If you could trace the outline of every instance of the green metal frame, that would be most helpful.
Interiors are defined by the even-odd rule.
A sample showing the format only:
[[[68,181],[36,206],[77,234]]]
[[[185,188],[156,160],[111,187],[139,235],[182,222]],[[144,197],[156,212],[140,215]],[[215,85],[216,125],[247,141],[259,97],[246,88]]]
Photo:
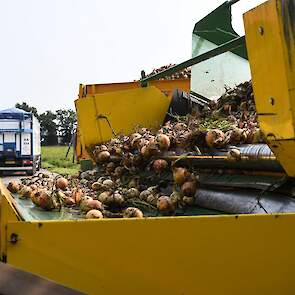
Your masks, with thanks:
[[[142,78],[140,81],[142,87],[145,87],[149,81],[157,80],[158,79],[163,78],[179,71],[186,68],[204,61],[216,56],[217,56],[228,51],[231,51],[242,46],[244,46],[245,42],[245,36],[241,36],[227,42],[207,52],[187,60],[179,64],[169,68],[168,69],[153,75],[149,77]]]
[[[226,1],[205,17],[195,24],[193,31],[193,35],[194,34],[215,44],[220,45],[225,43],[231,40],[238,38],[239,36],[232,27],[231,6],[240,0],[234,0],[232,1]],[[247,51],[244,43],[243,46],[230,50],[228,50],[238,55],[243,58],[247,59]]]

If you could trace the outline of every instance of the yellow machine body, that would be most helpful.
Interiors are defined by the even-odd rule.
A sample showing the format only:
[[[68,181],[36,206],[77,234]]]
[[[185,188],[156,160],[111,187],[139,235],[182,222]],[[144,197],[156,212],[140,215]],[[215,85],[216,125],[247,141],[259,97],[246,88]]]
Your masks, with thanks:
[[[250,63],[256,105],[260,126],[268,141],[269,145],[286,172],[290,176],[295,177],[295,72],[295,6],[294,1],[290,0],[286,1],[270,0],[245,14],[244,19],[247,50]]]
[[[26,222],[13,210],[13,200],[5,188],[1,185],[2,202],[1,211],[1,255],[10,264],[27,271],[35,273],[89,294],[244,294],[292,294],[295,286],[292,270],[295,266],[295,238],[292,232],[295,225],[295,214],[261,215],[231,215],[184,217],[168,217],[137,219],[119,219],[68,221],[46,221]]]

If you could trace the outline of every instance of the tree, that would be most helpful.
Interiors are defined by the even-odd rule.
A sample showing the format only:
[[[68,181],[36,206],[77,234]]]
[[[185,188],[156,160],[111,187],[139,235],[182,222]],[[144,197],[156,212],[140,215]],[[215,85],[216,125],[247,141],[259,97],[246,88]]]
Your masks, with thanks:
[[[76,113],[72,110],[61,109],[56,111],[56,117],[58,128],[58,134],[61,138],[61,142],[64,144],[68,143],[71,141],[73,132],[76,126]]]
[[[41,133],[42,145],[55,145],[58,143],[57,130],[57,125],[55,121],[56,119],[56,114],[50,111],[46,111],[39,116],[39,118],[41,129]]]
[[[21,102],[23,103],[16,103],[15,106],[17,108],[24,110],[24,111],[33,113],[33,115],[37,118],[39,118],[39,116],[36,108],[34,107],[29,106],[26,102]]]

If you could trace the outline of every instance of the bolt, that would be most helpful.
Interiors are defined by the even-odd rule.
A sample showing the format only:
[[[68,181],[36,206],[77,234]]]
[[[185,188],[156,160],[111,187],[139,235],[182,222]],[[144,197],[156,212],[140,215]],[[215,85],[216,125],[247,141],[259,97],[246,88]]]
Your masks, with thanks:
[[[269,100],[270,104],[273,105],[275,104],[275,99],[272,97],[270,97]]]
[[[259,34],[262,35],[264,34],[264,28],[261,26],[259,26],[258,29]]]
[[[17,243],[18,239],[18,235],[14,233],[12,233],[10,237],[10,243],[15,244]]]

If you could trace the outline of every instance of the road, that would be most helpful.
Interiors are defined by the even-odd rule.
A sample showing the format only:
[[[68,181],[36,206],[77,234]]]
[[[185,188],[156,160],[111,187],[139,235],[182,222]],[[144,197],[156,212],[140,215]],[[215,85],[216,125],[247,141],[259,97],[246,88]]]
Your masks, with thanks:
[[[10,181],[15,180],[17,180],[21,178],[27,177],[25,173],[21,172],[14,172],[16,173],[6,174],[0,177],[1,181],[2,181],[7,185]],[[48,170],[44,169],[39,169],[41,170],[36,173],[51,173]]]

